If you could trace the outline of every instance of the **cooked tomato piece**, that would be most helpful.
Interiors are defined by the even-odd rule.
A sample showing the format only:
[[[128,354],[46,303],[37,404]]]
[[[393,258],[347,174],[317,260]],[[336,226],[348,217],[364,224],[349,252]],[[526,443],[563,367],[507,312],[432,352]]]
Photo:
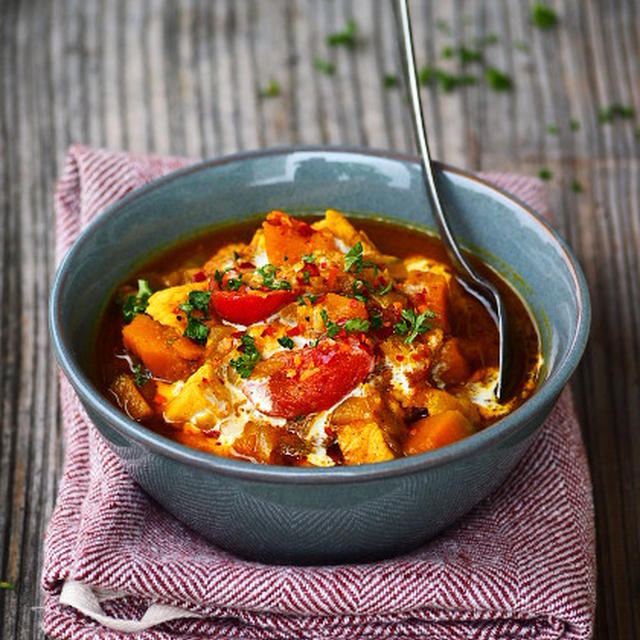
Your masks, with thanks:
[[[268,415],[289,418],[294,418],[330,408],[360,383],[374,368],[374,358],[366,346],[354,338],[339,342],[325,341],[316,346],[297,350],[277,353],[270,358],[259,363],[243,386],[244,393],[259,410]]]
[[[263,320],[294,300],[297,295],[291,291],[257,291],[245,289],[237,291],[225,291],[213,290],[211,294],[210,303],[213,310],[221,317],[230,322],[247,325]]]

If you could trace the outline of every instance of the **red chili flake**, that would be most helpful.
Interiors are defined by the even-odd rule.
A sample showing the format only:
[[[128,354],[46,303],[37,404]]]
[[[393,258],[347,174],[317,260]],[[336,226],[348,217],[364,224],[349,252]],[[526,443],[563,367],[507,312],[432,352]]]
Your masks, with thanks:
[[[417,362],[421,360],[420,354],[413,352],[411,355],[412,360],[416,361]]]
[[[162,404],[166,403],[166,397],[158,393],[154,395],[154,400],[153,400],[155,404]]]
[[[320,267],[322,268],[326,268],[327,267],[327,263],[328,262],[324,261],[320,263]]]
[[[272,325],[268,325],[262,332],[262,335],[272,337],[275,333],[275,329]]]
[[[301,334],[301,330],[300,329],[297,325],[293,327],[287,330],[286,329],[286,334],[290,337],[292,337],[297,336]]]
[[[400,362],[404,361],[405,358],[404,355],[400,354],[397,354],[395,357],[398,362]]]
[[[251,262],[249,261],[248,261],[241,263],[239,266],[244,269],[255,269],[255,265]]]
[[[206,278],[206,274],[201,270],[193,274],[192,279],[193,282],[201,282],[205,280]]]
[[[244,334],[244,332],[243,331],[239,331],[231,334],[231,337],[238,339],[242,337]]]

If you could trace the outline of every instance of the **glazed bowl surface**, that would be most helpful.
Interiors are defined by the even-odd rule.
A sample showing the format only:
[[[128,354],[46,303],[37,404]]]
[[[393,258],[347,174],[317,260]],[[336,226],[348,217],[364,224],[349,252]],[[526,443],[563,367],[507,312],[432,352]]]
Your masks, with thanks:
[[[516,198],[467,173],[439,165],[438,182],[458,240],[509,281],[526,302],[539,328],[544,362],[539,389],[522,406],[492,426],[457,443],[420,455],[357,467],[303,468],[260,465],[216,456],[180,445],[130,420],[100,393],[93,378],[97,324],[117,285],[151,257],[216,225],[248,219],[278,208],[292,214],[319,212],[331,207],[355,216],[375,216],[419,228],[435,229],[417,159],[395,153],[374,150],[319,147],[257,151],[206,161],[169,175],[135,191],[110,207],[85,229],[58,268],[50,299],[49,321],[56,357],[94,424],[137,482],[171,513],[221,547],[245,557],[268,562],[313,564],[357,561],[394,555],[413,549],[458,519],[502,482],[526,450],[577,365],[586,344],[590,317],[588,293],[581,270],[565,243],[545,221]]]

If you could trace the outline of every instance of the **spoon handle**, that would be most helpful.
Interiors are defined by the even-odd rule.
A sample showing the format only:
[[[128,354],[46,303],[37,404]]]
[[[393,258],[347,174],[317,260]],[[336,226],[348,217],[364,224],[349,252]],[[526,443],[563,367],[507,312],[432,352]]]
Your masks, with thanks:
[[[484,304],[493,316],[500,334],[499,367],[498,382],[495,389],[495,396],[501,403],[505,400],[507,393],[508,372],[510,363],[508,339],[508,326],[506,312],[501,296],[492,284],[473,269],[461,251],[450,227],[440,199],[426,133],[416,67],[410,16],[407,0],[396,0],[395,3],[401,53],[405,78],[408,89],[415,135],[420,155],[427,195],[434,214],[439,232],[445,248],[454,268],[469,290],[473,294]]]

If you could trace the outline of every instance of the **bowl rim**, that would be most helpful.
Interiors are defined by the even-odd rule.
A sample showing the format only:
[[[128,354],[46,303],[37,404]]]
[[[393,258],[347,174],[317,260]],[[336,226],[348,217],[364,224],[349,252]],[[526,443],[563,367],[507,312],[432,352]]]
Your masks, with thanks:
[[[554,242],[573,279],[577,302],[576,330],[570,345],[556,370],[544,381],[535,394],[514,411],[488,428],[450,445],[425,453],[389,461],[352,466],[319,468],[264,465],[219,456],[177,443],[130,419],[106,399],[77,364],[66,340],[61,321],[60,302],[70,265],[87,240],[124,207],[154,190],[190,174],[217,166],[272,156],[291,155],[296,153],[337,154],[393,160],[420,166],[419,158],[409,154],[381,149],[334,145],[305,145],[289,147],[277,147],[241,152],[203,160],[160,177],[132,191],[105,209],[83,229],[58,265],[50,293],[48,318],[50,334],[59,365],[84,404],[92,411],[103,415],[107,422],[125,439],[135,441],[151,452],[187,465],[222,475],[250,481],[291,484],[328,484],[371,481],[420,472],[443,465],[453,459],[462,459],[500,443],[511,437],[547,406],[552,406],[578,364],[587,343],[591,316],[588,288],[580,265],[567,244],[551,224],[532,208],[512,194],[473,173],[439,162],[435,162],[438,172],[455,174],[500,196],[530,216]]]

